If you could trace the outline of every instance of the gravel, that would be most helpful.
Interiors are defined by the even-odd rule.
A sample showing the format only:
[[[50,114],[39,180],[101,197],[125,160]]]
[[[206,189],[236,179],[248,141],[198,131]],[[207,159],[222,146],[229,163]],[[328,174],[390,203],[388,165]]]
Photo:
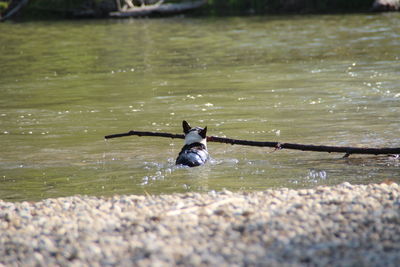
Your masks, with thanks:
[[[390,184],[353,185],[345,183],[338,186],[296,190],[286,189],[233,193],[228,191],[150,196],[126,195],[104,198],[77,196],[44,200],[32,203],[26,202],[15,203],[0,201],[0,266],[116,266],[245,266],[397,266],[400,262],[400,186],[394,183]]]

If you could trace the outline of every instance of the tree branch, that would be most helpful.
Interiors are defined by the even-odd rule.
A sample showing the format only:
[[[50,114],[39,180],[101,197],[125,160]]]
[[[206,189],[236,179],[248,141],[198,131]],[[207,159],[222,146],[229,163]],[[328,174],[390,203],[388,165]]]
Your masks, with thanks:
[[[331,152],[340,153],[345,153],[345,158],[352,154],[371,154],[375,155],[384,154],[400,154],[400,148],[367,148],[349,147],[308,145],[291,143],[270,142],[256,141],[244,140],[227,138],[212,136],[208,136],[206,141],[211,142],[224,143],[234,145],[240,145],[262,147],[270,147],[278,149],[288,149],[305,151],[324,152],[333,153]],[[156,132],[138,131],[130,131],[126,133],[114,134],[105,136],[105,139],[109,139],[121,137],[134,135],[139,136],[151,136],[171,138],[184,139],[184,134],[176,134]]]
[[[154,14],[163,15],[173,14],[180,13],[195,9],[200,7],[207,3],[207,0],[201,0],[191,1],[179,3],[168,3],[164,4],[164,0],[161,0],[156,3],[151,5],[141,6],[143,7],[128,8],[126,9],[122,8],[116,12],[110,12],[110,17],[140,17],[152,15]]]

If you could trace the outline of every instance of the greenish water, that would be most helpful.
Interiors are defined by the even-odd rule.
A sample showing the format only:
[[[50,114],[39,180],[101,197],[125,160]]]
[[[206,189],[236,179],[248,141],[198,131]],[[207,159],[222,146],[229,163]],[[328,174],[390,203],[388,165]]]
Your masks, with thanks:
[[[98,195],[160,193],[220,190],[259,190],[281,187],[295,188],[337,184],[345,181],[361,184],[391,179],[400,182],[399,161],[385,157],[355,156],[343,160],[341,154],[289,151],[273,151],[269,149],[209,143],[209,150],[214,160],[206,166],[191,169],[174,167],[174,161],[182,145],[182,140],[145,137],[127,137],[104,141],[103,136],[135,129],[181,133],[181,120],[186,119],[193,125],[208,126],[208,134],[242,139],[343,146],[400,147],[400,13],[393,14],[226,18],[198,19],[180,17],[160,19],[3,23],[0,28],[0,199],[16,201],[80,194]]]

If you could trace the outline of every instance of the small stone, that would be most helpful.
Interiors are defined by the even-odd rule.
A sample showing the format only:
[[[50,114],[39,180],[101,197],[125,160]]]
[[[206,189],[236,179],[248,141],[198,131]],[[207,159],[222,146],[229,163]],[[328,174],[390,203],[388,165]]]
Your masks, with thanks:
[[[399,189],[399,185],[396,183],[391,183],[390,186],[390,188],[398,190]]]
[[[349,182],[345,182],[341,184],[338,186],[345,188],[352,189],[353,187]]]

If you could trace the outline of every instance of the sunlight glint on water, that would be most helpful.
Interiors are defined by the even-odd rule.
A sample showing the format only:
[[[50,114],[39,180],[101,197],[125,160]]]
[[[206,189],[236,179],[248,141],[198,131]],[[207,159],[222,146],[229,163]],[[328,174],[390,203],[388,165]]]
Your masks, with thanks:
[[[98,21],[79,21],[0,24],[0,143],[0,200],[37,200],[42,198],[82,194],[99,195],[161,193],[220,190],[261,190],[280,187],[294,188],[336,184],[346,181],[353,183],[379,182],[389,179],[400,182],[398,160],[386,157],[352,157],[343,160],[339,154],[297,152],[209,143],[208,147],[213,160],[206,166],[189,169],[174,166],[175,159],[183,143],[179,140],[145,137],[128,137],[104,141],[104,135],[135,130],[158,131],[181,133],[181,120],[186,119],[193,125],[208,126],[208,134],[241,139],[344,146],[399,147],[400,75],[399,34],[400,26],[398,14],[299,16],[196,19],[182,18]]]

